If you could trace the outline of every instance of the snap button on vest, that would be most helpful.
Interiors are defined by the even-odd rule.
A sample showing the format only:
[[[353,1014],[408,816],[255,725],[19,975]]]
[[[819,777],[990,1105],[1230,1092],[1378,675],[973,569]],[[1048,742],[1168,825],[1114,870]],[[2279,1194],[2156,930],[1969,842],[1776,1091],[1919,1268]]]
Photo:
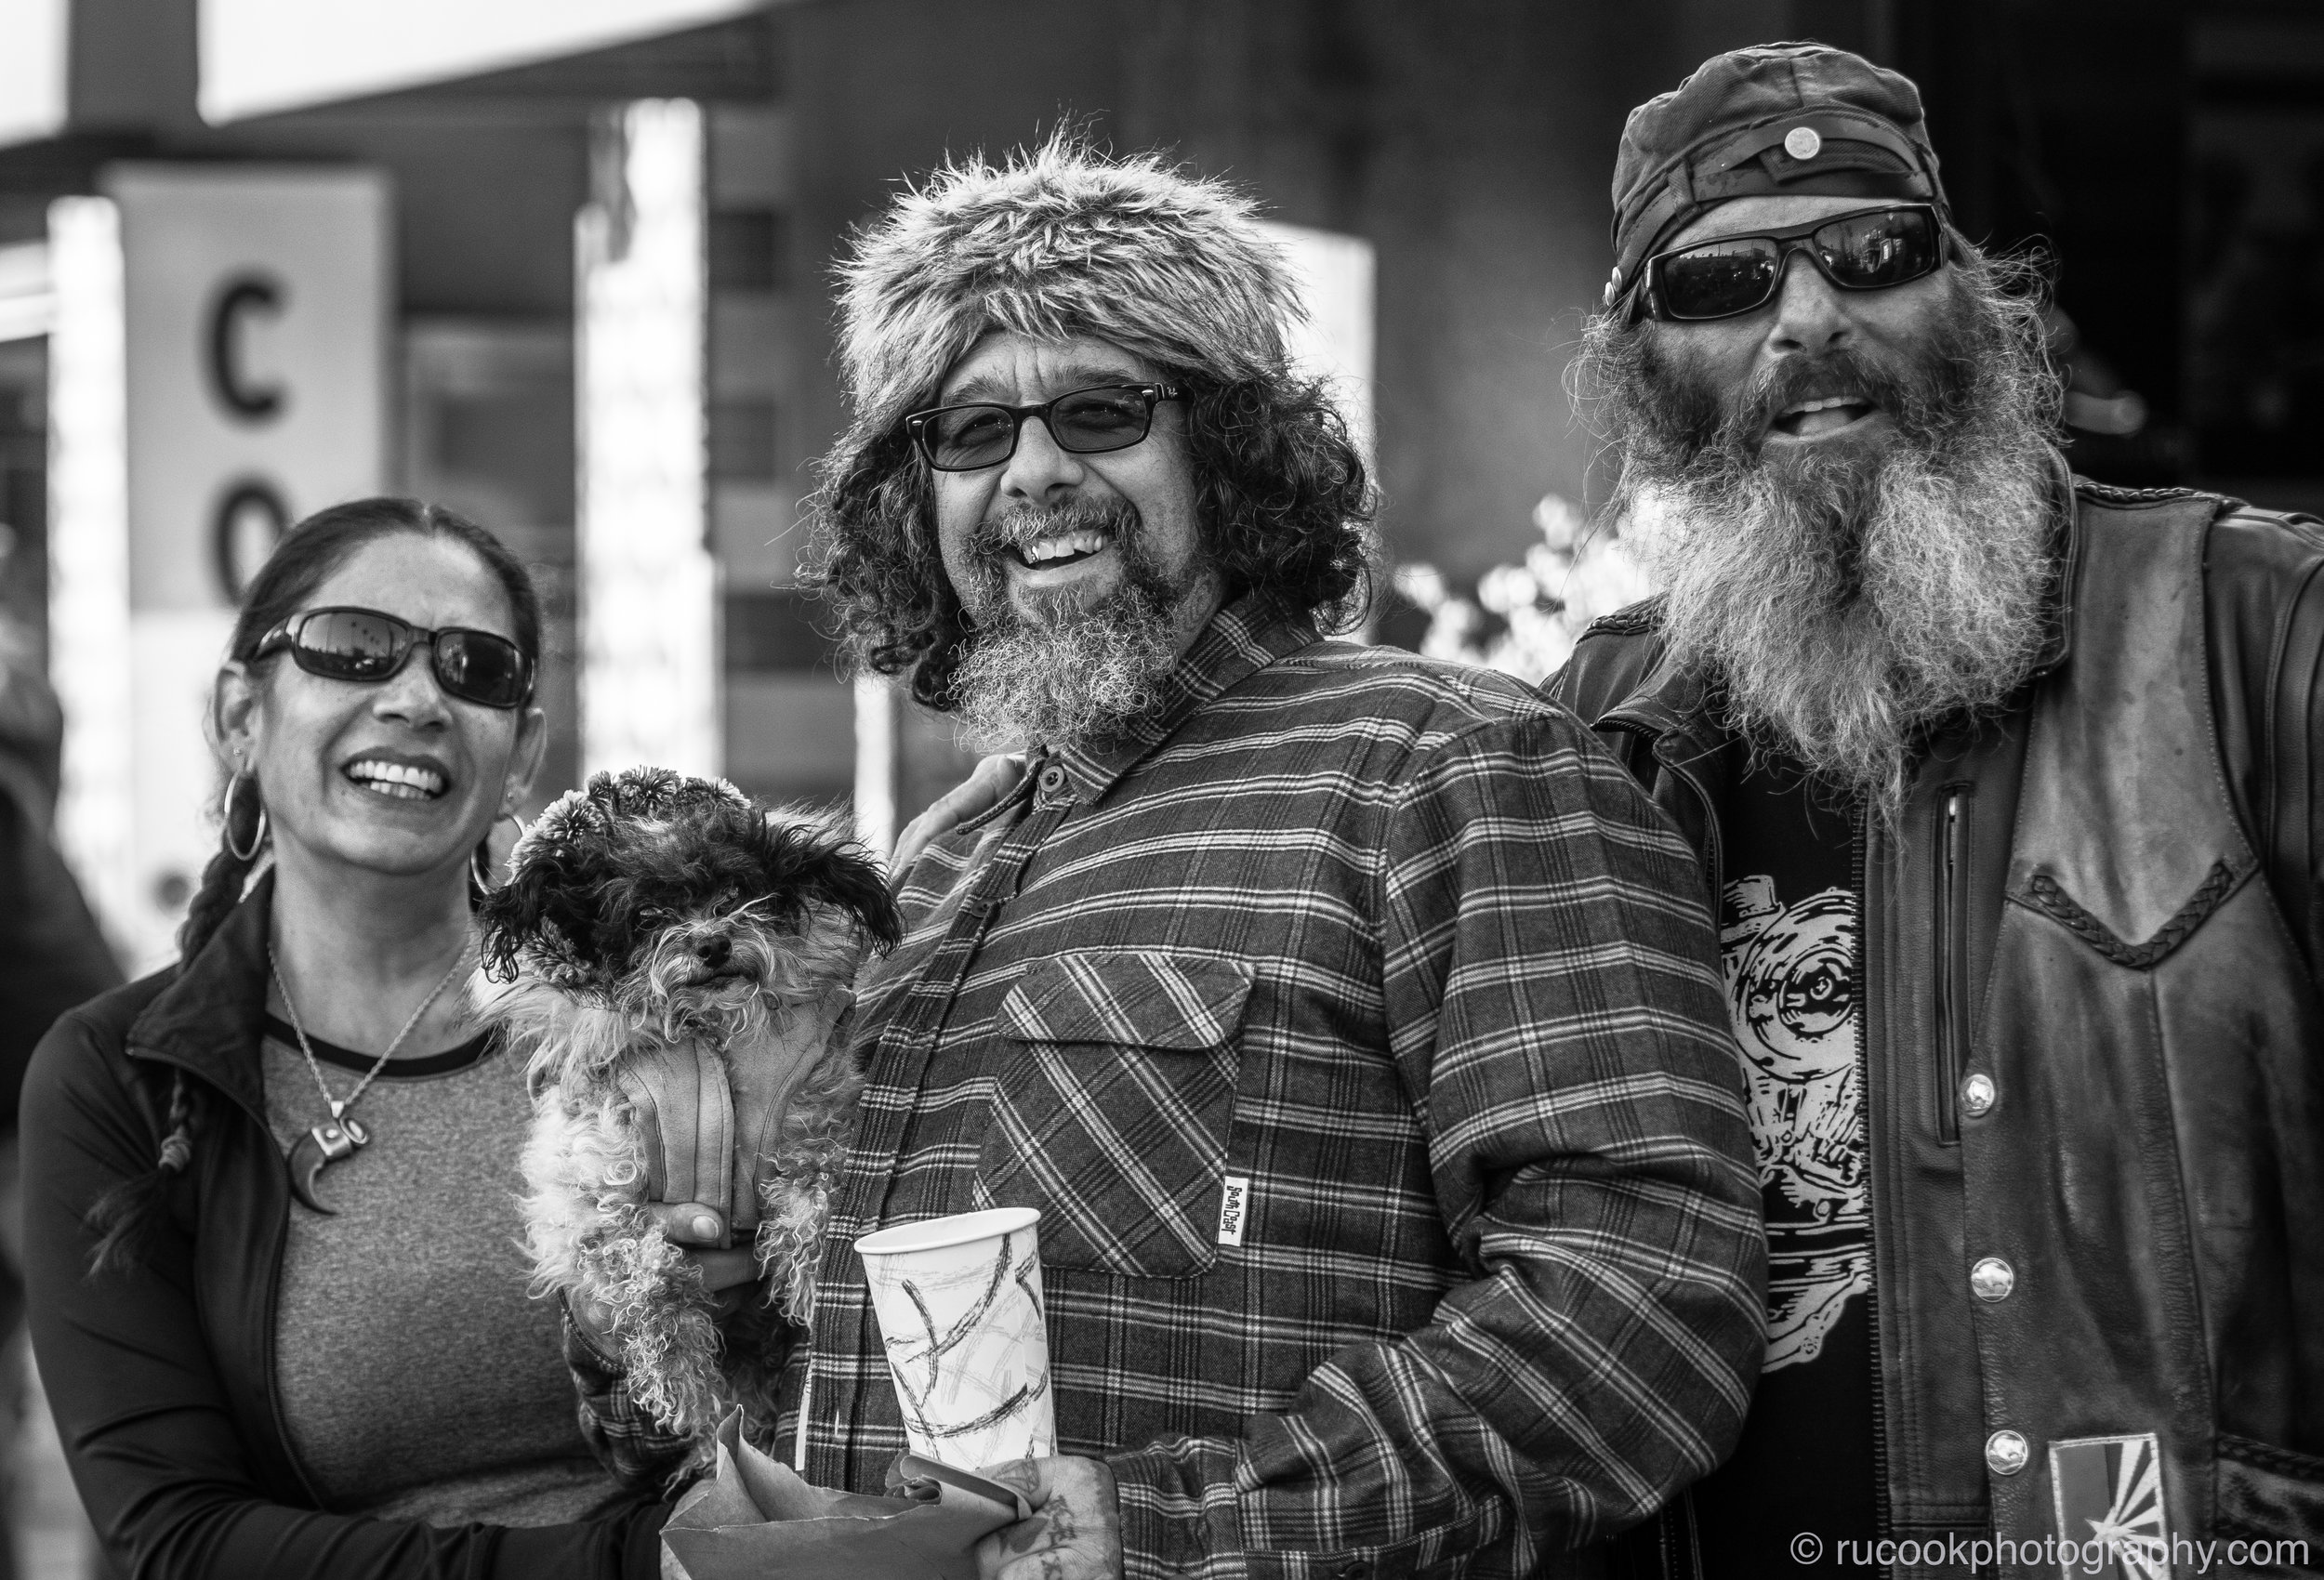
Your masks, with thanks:
[[[1985,1447],[1985,1458],[1989,1469],[1996,1475],[2014,1476],[2023,1469],[2029,1457],[2029,1447],[2025,1438],[2015,1431],[2004,1429],[1990,1435]]]
[[[2014,1270],[2005,1260],[1996,1257],[1980,1258],[1972,1268],[1970,1280],[1973,1291],[1977,1297],[1987,1302],[1997,1302],[2007,1297],[2014,1288]]]
[[[1981,1117],[1992,1109],[1997,1096],[1997,1089],[1990,1076],[1980,1073],[1968,1076],[1962,1086],[1961,1097],[1963,1112],[1971,1117]]]

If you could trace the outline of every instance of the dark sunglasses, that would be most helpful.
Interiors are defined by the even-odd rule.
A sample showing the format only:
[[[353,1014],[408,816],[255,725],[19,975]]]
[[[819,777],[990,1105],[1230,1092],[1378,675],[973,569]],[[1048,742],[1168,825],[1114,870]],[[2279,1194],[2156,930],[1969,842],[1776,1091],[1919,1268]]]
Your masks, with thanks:
[[[1770,301],[1778,291],[1790,254],[1803,252],[1834,287],[1851,291],[1875,291],[1928,276],[1944,262],[1949,246],[1933,205],[1920,204],[1867,209],[1784,229],[1721,237],[1654,256],[1647,261],[1647,307],[1660,319],[1683,321],[1715,320],[1750,312]]]
[[[935,408],[907,415],[904,424],[928,465],[941,471],[970,471],[997,465],[1012,457],[1023,421],[1038,416],[1060,449],[1074,454],[1101,454],[1132,447],[1147,437],[1156,403],[1185,399],[1182,389],[1163,383],[1095,387],[1071,391],[1046,402],[1013,406],[997,403],[971,403]]]
[[[446,694],[488,707],[508,709],[522,706],[531,695],[534,665],[513,641],[491,632],[454,626],[431,631],[378,611],[354,607],[325,607],[293,615],[262,638],[252,656],[255,661],[286,648],[299,669],[320,677],[357,683],[381,683],[400,673],[416,647],[428,644],[434,678]]]

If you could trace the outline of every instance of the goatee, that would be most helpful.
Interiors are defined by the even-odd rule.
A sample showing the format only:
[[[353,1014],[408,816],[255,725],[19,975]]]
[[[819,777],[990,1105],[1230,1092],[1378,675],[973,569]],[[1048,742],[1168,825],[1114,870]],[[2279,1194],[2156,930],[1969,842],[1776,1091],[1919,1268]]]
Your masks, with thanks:
[[[1594,328],[1585,364],[1608,394],[1622,438],[1622,472],[1611,510],[1643,566],[1666,592],[1664,632],[1671,657],[1714,684],[1728,722],[1759,751],[1788,753],[1818,780],[1862,797],[1891,824],[1900,813],[1915,751],[1935,725],[1996,708],[2026,679],[2043,641],[2053,555],[2054,375],[2042,350],[2032,297],[2000,288],[1982,263],[1950,276],[1953,294],[1904,366],[1849,350],[1789,357],[1731,402],[1663,353],[1652,324],[1634,332]],[[1766,445],[1767,419],[1807,395],[1838,388],[1868,394],[1895,427],[1885,447]]]
[[[1074,502],[1058,507],[1023,507],[984,525],[971,546],[978,568],[974,585],[958,589],[975,630],[951,679],[952,708],[972,744],[984,750],[1103,744],[1122,735],[1158,706],[1161,682],[1177,662],[1182,631],[1195,601],[1209,596],[1209,574],[1198,562],[1173,577],[1145,551],[1139,515],[1127,502],[1107,506]],[[1122,562],[1121,583],[1102,599],[1085,608],[1074,595],[1031,596],[1031,611],[1021,611],[1010,598],[1003,558],[1016,545],[1082,529],[1103,533]]]

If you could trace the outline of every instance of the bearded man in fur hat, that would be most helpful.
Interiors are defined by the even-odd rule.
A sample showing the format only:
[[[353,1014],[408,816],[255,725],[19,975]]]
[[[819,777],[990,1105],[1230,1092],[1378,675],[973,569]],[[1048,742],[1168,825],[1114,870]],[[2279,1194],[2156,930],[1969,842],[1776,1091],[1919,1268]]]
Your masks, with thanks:
[[[1770,1241],[1768,1351],[1741,1447],[1635,1540],[1651,1575],[1792,1574],[1821,1551],[1840,1568],[1886,1564],[1880,1539],[1907,1544],[1899,1571],[2159,1574],[2225,1565],[2324,1562],[2324,1036],[2314,984],[2324,955],[2324,798],[2314,765],[2324,720],[2324,530],[2184,490],[2120,491],[2070,476],[2054,441],[2058,392],[2027,271],[1983,256],[1954,228],[1914,85],[1841,50],[1781,44],[1723,55],[1631,116],[1615,173],[1617,268],[1582,369],[1611,417],[1622,469],[1612,513],[1665,592],[1587,633],[1552,691],[1596,726],[1699,849],[1720,906],[1729,1008],[1743,1054]]]
[[[1688,850],[1578,722],[1503,678],[1327,639],[1364,590],[1369,496],[1360,458],[1323,391],[1287,364],[1295,287],[1240,196],[1144,159],[1112,161],[1062,139],[1005,164],[949,167],[863,233],[844,276],[841,355],[854,423],[825,464],[825,581],[860,662],[1029,762],[995,807],[929,843],[901,889],[909,936],[861,985],[852,1042],[868,1080],[847,1176],[832,1204],[812,1334],[802,1347],[804,1428],[779,1427],[812,1482],[877,1491],[906,1439],[853,1240],[878,1228],[997,1205],[1037,1206],[1060,1454],[1026,1472],[1037,1514],[986,1541],[990,1575],[1534,1574],[1557,1553],[1638,1520],[1726,1451],[1760,1347],[1762,1238],[1708,913]]]

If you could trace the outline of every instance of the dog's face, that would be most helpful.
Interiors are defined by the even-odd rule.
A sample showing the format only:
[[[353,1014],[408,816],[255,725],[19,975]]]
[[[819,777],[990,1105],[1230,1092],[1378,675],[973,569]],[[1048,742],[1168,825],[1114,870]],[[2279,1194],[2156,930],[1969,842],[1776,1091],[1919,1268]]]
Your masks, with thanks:
[[[709,1015],[755,1000],[798,1003],[847,978],[865,942],[893,946],[901,927],[880,869],[838,822],[765,810],[722,782],[688,778],[664,770],[641,769],[599,775],[553,804],[518,843],[509,879],[481,904],[485,969],[502,981],[527,971],[561,991],[668,1022]]]

